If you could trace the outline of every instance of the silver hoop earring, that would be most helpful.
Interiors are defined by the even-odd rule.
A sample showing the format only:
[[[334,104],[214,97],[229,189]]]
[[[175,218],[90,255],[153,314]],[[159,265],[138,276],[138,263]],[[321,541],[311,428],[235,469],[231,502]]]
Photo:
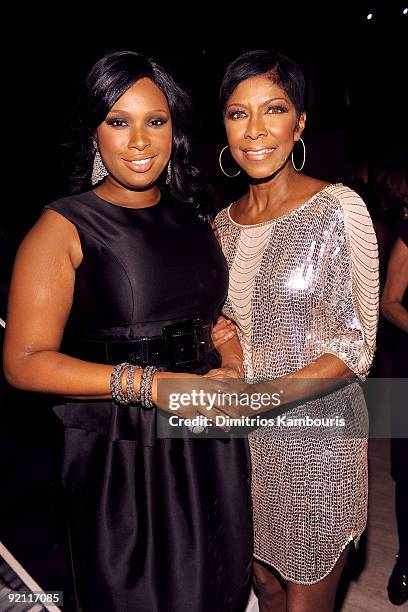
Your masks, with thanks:
[[[306,158],[306,151],[305,144],[302,138],[300,136],[298,140],[299,141],[302,143],[303,149],[303,161],[300,167],[298,168],[295,166],[293,152],[293,148],[292,150],[291,159],[293,167],[294,168],[296,172],[301,172],[305,164]]]
[[[225,145],[221,151],[219,155],[219,164],[220,168],[224,175],[230,178],[233,178],[239,175],[241,171],[242,170],[237,170],[239,171],[235,174],[228,174],[223,168],[221,158],[222,160],[222,155],[226,148],[227,150],[228,146],[229,145]]]
[[[167,184],[169,184],[171,180],[171,175],[172,169],[171,160],[169,160],[167,168],[166,183]]]
[[[109,174],[103,162],[96,142],[94,142],[95,152],[95,156],[94,158],[92,171],[91,180],[92,185],[96,185],[98,183],[103,179]]]

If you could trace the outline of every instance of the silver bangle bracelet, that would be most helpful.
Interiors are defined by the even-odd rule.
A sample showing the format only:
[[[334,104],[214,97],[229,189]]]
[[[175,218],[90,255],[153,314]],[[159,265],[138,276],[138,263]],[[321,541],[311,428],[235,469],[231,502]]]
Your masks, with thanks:
[[[152,386],[154,374],[157,372],[158,368],[152,366],[148,366],[143,369],[141,377],[139,394],[138,398],[144,407],[150,409],[154,407],[154,404],[152,400]]]
[[[111,374],[110,379],[110,387],[113,400],[118,404],[127,405],[130,403],[127,395],[122,392],[121,381],[123,373],[132,365],[125,362],[119,364],[115,366]]]
[[[134,389],[134,380],[136,371],[142,369],[140,366],[130,365],[127,372],[126,383],[126,390],[127,394],[130,404],[135,404],[140,401],[139,397],[140,393],[136,395]]]

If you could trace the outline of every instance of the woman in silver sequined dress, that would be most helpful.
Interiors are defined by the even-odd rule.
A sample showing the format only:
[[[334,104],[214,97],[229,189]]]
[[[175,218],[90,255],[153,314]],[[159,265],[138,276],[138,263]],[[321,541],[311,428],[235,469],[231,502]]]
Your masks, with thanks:
[[[303,107],[304,79],[297,65],[286,57],[256,50],[240,56],[227,69],[220,93],[230,154],[249,180],[249,192],[218,214],[215,224],[230,270],[230,284],[224,315],[236,323],[242,349],[246,381],[280,380],[276,388],[285,388],[296,405],[289,413],[290,417],[327,419],[333,417],[337,427],[315,427],[312,433],[304,426],[258,428],[250,434],[255,542],[254,571],[261,611],[330,612],[350,542],[357,542],[365,528],[367,509],[367,412],[358,379],[367,376],[374,354],[378,309],[378,264],[376,239],[367,209],[357,194],[341,184],[329,184],[301,174],[294,166],[292,152],[306,124]],[[351,383],[327,394],[333,379]],[[316,399],[301,401],[311,395]]]

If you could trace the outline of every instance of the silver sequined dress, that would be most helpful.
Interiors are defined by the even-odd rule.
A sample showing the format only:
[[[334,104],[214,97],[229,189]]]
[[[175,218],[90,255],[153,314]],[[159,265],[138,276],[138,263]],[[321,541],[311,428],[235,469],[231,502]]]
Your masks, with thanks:
[[[227,207],[217,215],[215,222],[230,271],[229,295],[223,313],[236,322],[243,350],[246,379],[273,379],[303,368],[325,353],[336,355],[360,378],[366,377],[373,358],[378,314],[378,264],[377,245],[372,223],[364,203],[355,192],[341,184],[328,186],[300,206],[279,218],[254,225],[241,225],[233,221]],[[306,584],[318,582],[332,570],[342,551],[351,540],[357,541],[365,528],[367,515],[367,415],[363,394],[357,382],[323,398],[315,399],[291,410],[290,417],[342,417],[346,426],[329,431],[319,427],[312,435],[303,427],[259,428],[249,435],[252,467],[252,490],[255,534],[255,557],[273,566],[286,580]]]

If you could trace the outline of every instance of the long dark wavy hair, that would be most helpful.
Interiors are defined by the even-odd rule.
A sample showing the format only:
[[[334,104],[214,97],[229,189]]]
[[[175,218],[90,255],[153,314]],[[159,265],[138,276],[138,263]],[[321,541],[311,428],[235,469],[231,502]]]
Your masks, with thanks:
[[[139,79],[146,77],[152,80],[166,96],[171,114],[173,134],[171,160],[171,171],[169,180],[166,184],[166,169],[159,178],[158,183],[162,191],[166,191],[179,201],[191,205],[200,219],[207,220],[213,215],[213,197],[203,175],[194,164],[192,157],[192,142],[190,130],[192,112],[189,95],[183,90],[160,64],[137,52],[125,50],[108,53],[95,63],[88,74],[83,92],[77,105],[71,127],[72,134],[67,145],[73,164],[73,169],[70,175],[70,193],[77,193],[91,189],[91,175],[95,152],[93,143],[96,130],[118,99]]]

